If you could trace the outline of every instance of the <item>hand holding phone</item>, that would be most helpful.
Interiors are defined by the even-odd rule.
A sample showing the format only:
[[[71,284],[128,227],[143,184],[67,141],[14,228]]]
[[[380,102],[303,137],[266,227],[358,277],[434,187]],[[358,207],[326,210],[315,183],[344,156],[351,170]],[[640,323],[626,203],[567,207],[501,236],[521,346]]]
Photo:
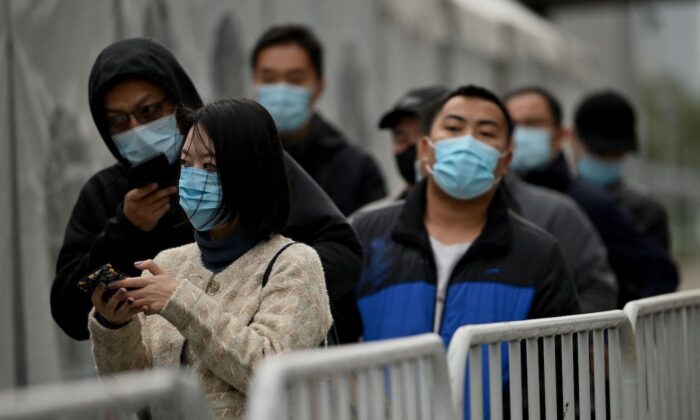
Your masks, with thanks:
[[[129,277],[116,269],[109,263],[102,266],[97,270],[79,281],[77,287],[90,295],[92,295],[99,284],[103,284],[106,286],[111,282],[123,279]],[[106,288],[102,296],[102,300],[106,302],[118,291],[116,290]]]

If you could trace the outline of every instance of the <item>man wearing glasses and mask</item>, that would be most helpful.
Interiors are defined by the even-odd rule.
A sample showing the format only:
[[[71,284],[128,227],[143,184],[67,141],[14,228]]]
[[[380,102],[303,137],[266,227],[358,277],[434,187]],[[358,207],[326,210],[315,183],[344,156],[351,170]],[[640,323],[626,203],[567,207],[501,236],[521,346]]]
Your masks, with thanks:
[[[89,295],[78,289],[78,282],[108,262],[129,276],[138,276],[141,272],[133,266],[135,262],[152,258],[160,251],[194,242],[193,229],[179,208],[176,184],[180,168],[179,158],[184,139],[178,127],[181,110],[200,108],[202,102],[194,85],[170,51],[153,40],[136,38],[117,42],[104,49],[96,59],[89,78],[89,97],[91,113],[104,142],[118,162],[100,171],[90,178],[81,191],[70,218],[58,259],[56,273],[51,292],[51,308],[54,319],[67,334],[78,340],[88,339],[87,317],[92,305]],[[291,191],[291,213],[284,235],[314,247],[322,259],[337,335],[330,338],[344,342],[353,341],[360,335],[361,323],[355,304],[354,288],[361,269],[361,246],[351,227],[320,188],[291,158],[285,156]],[[135,182],[130,172],[136,166],[161,153],[167,161],[158,172],[159,182]]]

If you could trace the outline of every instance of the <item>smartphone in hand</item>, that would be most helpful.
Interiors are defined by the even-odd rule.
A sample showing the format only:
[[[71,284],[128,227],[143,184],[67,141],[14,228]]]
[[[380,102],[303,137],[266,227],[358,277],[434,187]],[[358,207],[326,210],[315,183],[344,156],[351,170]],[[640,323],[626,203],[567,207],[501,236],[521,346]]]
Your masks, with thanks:
[[[103,283],[106,287],[109,283],[129,277],[116,269],[109,263],[102,266],[97,270],[79,281],[76,287],[92,296],[99,283]],[[106,288],[102,298],[105,303],[117,292],[117,289],[112,289]]]
[[[162,152],[131,167],[128,171],[126,175],[131,185],[135,188],[140,188],[152,183],[157,183],[159,189],[173,185],[175,185],[175,174],[167,158]]]

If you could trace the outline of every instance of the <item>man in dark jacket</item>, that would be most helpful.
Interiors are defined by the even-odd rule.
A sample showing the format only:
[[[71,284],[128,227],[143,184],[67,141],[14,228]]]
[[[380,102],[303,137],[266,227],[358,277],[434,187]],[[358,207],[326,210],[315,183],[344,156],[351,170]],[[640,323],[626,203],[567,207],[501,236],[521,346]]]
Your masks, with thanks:
[[[610,91],[593,93],[584,99],[575,112],[575,144],[577,151],[577,166],[579,177],[596,187],[605,189],[615,198],[618,203],[633,219],[645,234],[653,238],[669,252],[670,246],[668,216],[663,206],[653,199],[631,188],[622,180],[622,163],[627,154],[634,152],[639,148],[636,130],[636,116],[632,105],[620,94]]]
[[[617,281],[607,261],[607,252],[597,232],[588,219],[570,198],[563,194],[525,183],[510,174],[504,178],[503,184],[506,188],[509,205],[518,214],[555,237],[559,241],[573,273],[582,312],[592,312],[612,309],[617,306]],[[404,197],[424,175],[425,167],[417,167],[416,150],[423,136],[421,125],[421,120],[437,102],[450,92],[447,88],[440,86],[429,86],[410,90],[399,99],[392,109],[385,113],[379,123],[379,128],[388,128],[392,130],[392,138],[398,167],[407,184]],[[395,203],[395,200],[386,199],[369,205],[357,212],[361,213],[379,208]]]
[[[527,87],[506,95],[506,106],[516,126],[514,137],[516,150],[527,151],[526,156],[514,156],[514,168],[524,181],[567,194],[582,208],[598,231],[607,248],[609,261],[617,277],[620,292],[618,306],[622,307],[627,301],[653,295],[675,291],[678,285],[678,273],[667,252],[639,230],[631,219],[619,209],[610,195],[572,176],[567,165],[562,149],[566,132],[562,126],[561,106],[551,93],[539,87]]]
[[[261,36],[253,50],[251,59],[256,95],[259,102],[268,109],[274,119],[286,150],[326,192],[344,214],[348,215],[362,206],[386,196],[386,187],[378,166],[370,156],[350,144],[338,130],[322,118],[314,109],[324,89],[322,45],[306,26],[285,25],[271,28]]]
[[[353,223],[365,248],[364,267],[358,290],[358,302],[364,326],[364,339],[375,340],[435,331],[448,345],[456,328],[468,324],[509,321],[580,313],[580,309],[571,274],[559,245],[550,235],[510,211],[499,181],[507,172],[510,159],[510,137],[512,125],[503,105],[497,97],[483,88],[469,86],[456,89],[441,103],[435,116],[426,118],[424,131],[427,135],[419,144],[419,157],[431,174],[411,191],[404,202],[358,215]]]
[[[175,109],[196,108],[203,104],[190,79],[174,57],[166,48],[151,40],[139,38],[116,42],[103,50],[97,58],[90,75],[89,86],[90,108],[97,127],[105,143],[118,162],[94,175],[82,189],[69,221],[57,264],[57,271],[51,291],[51,308],[54,319],[68,335],[76,339],[88,339],[87,316],[92,306],[90,296],[77,288],[78,281],[105,263],[109,263],[129,275],[140,275],[134,267],[134,262],[154,257],[159,251],[192,242],[193,230],[173,200],[176,188],[151,184],[136,189],[127,176],[129,169],[149,152],[160,151],[167,155],[171,163],[169,178],[176,179],[179,167],[179,153],[182,137],[176,126],[166,124],[178,115]],[[314,247],[322,258],[334,318],[341,341],[354,341],[361,332],[361,324],[354,300],[354,290],[361,266],[361,247],[351,227],[324,193],[294,161],[287,157],[287,165],[291,181],[292,207],[290,219],[285,235]]]

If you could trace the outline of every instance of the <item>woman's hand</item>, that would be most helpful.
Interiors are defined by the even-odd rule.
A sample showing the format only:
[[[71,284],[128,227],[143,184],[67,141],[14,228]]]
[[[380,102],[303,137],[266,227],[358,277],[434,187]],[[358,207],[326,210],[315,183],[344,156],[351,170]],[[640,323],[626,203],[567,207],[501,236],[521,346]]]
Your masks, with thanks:
[[[106,320],[111,323],[117,325],[122,325],[127,323],[141,310],[133,306],[134,299],[127,296],[127,290],[123,288],[120,289],[105,303],[102,298],[107,288],[103,283],[100,283],[92,294],[91,299],[96,311]]]
[[[129,278],[110,283],[109,287],[113,288],[128,289],[134,289],[126,292],[127,304],[129,299],[133,299],[133,303],[130,306],[148,315],[159,314],[178,286],[179,282],[175,277],[162,270],[156,263],[151,260],[135,263],[136,268],[143,270],[147,270],[154,275],[150,277],[141,277]]]

